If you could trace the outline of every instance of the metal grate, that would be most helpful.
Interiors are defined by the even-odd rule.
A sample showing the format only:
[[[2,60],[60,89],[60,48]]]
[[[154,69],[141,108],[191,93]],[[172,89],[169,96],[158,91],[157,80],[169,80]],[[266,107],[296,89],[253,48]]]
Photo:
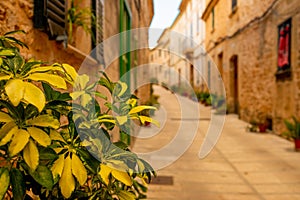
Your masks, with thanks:
[[[174,184],[173,177],[171,176],[159,176],[155,177],[154,179],[154,176],[151,182],[151,184],[162,185],[172,185]]]

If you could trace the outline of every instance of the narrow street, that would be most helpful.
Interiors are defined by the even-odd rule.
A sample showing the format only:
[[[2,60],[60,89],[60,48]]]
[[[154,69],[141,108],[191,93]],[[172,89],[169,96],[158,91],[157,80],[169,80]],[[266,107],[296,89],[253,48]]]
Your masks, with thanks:
[[[300,199],[300,152],[295,152],[292,143],[271,133],[251,133],[246,131],[247,123],[238,119],[236,115],[227,115],[225,125],[221,136],[217,144],[210,154],[205,158],[201,160],[197,157],[210,121],[211,108],[200,105],[200,119],[196,120],[178,120],[180,117],[181,109],[176,100],[175,95],[157,86],[154,87],[155,94],[159,95],[160,110],[156,112],[155,118],[161,122],[162,124],[158,134],[152,137],[146,138],[138,138],[135,142],[133,151],[138,153],[154,151],[159,149],[170,142],[180,127],[180,123],[199,123],[198,132],[191,146],[177,161],[162,169],[157,171],[158,179],[154,183],[149,185],[148,198],[153,200],[158,199],[164,200],[169,199],[174,199],[183,200],[187,199],[220,200],[254,200],[258,199],[263,200],[280,200],[284,199],[293,200]],[[143,127],[140,132],[141,137],[150,136],[152,130],[158,130],[158,128]],[[186,100],[187,105],[195,103],[189,100]],[[149,161],[158,162],[155,157]],[[189,134],[188,130],[185,134]]]

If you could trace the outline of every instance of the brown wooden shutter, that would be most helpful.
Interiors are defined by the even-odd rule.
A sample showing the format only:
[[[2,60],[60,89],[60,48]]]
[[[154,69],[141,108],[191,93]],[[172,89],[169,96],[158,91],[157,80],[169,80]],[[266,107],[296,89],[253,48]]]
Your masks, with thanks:
[[[34,17],[33,19],[34,23],[34,27],[37,28],[42,29],[49,33],[49,38],[51,39],[55,39],[59,41],[66,41],[67,39],[67,0],[35,0],[34,3]]]

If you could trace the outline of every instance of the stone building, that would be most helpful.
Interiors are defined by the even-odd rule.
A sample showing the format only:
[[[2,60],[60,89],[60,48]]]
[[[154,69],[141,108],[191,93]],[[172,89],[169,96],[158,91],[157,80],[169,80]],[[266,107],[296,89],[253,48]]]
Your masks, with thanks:
[[[184,82],[195,88],[199,88],[203,83],[202,75],[201,74],[204,69],[202,64],[204,57],[202,56],[204,51],[203,47],[205,35],[205,23],[201,20],[201,16],[205,8],[205,0],[183,0],[180,5],[178,15],[169,29],[169,34],[170,40],[169,45],[170,53],[170,66],[175,70],[177,75],[172,76],[172,81],[178,83],[178,86],[181,86]]]
[[[150,60],[152,65],[150,69],[150,72],[152,80],[157,80],[159,84],[164,84],[168,86],[172,85],[170,77],[171,69],[169,64],[170,60],[169,44],[170,40],[169,35],[169,30],[170,29],[166,28],[159,38],[157,42],[157,46],[154,47],[156,48],[151,49],[150,56]]]
[[[26,31],[26,35],[19,36],[28,46],[30,50],[22,49],[23,55],[28,58],[33,58],[51,63],[57,62],[62,63],[69,63],[79,70],[83,62],[87,67],[81,72],[87,72],[103,70],[110,76],[112,80],[116,81],[131,68],[148,62],[149,49],[137,49],[132,52],[134,41],[148,41],[148,36],[146,31],[142,32],[136,35],[127,34],[126,38],[122,34],[113,47],[109,43],[105,43],[106,40],[121,32],[142,27],[149,27],[154,13],[152,0],[76,0],[72,1],[62,0],[58,1],[54,0],[7,0],[5,1],[0,1],[0,35],[6,32],[20,29]],[[91,27],[92,34],[88,34],[82,27],[73,24],[71,32],[69,28],[70,26],[67,15],[71,7],[79,11],[85,9],[93,13],[96,19],[95,24],[97,25]],[[150,90],[149,86],[144,86],[134,91],[140,98],[142,102],[148,101]],[[128,77],[127,82],[134,88],[134,77]],[[112,53],[120,55],[111,61],[109,57]],[[90,27],[90,15],[85,24]],[[147,72],[143,72],[141,76],[147,76]],[[96,50],[92,53],[90,53],[92,49]],[[75,6],[71,6],[73,1]],[[95,37],[92,41],[92,35]],[[126,52],[121,49],[126,49]],[[136,74],[133,76],[140,76]],[[102,45],[97,45],[103,43]]]
[[[229,111],[233,113],[237,113],[241,119],[248,121],[255,121],[261,123],[267,123],[277,133],[281,133],[284,128],[283,119],[289,118],[293,115],[300,117],[300,21],[300,5],[298,0],[252,0],[248,1],[236,0],[206,0],[206,8],[201,18],[206,22],[206,34],[205,47],[208,54],[214,61],[218,67],[224,81],[227,93],[227,99]]]

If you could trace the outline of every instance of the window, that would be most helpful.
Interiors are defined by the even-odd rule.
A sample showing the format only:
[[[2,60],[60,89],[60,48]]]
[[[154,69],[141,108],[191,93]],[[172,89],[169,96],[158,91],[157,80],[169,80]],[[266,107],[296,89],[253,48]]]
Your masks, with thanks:
[[[237,0],[232,0],[232,12],[234,12],[237,6]]]
[[[159,57],[161,57],[161,49],[159,49]]]
[[[92,0],[92,9],[96,18],[96,23],[92,28],[93,34],[95,38],[92,38],[92,47],[93,51],[92,53],[92,57],[96,59],[99,63],[104,65],[104,47],[102,42],[103,42],[104,25],[103,20],[104,22],[104,0]]]
[[[291,35],[291,19],[288,20],[278,26],[278,71],[282,71],[290,69],[290,47],[291,39],[290,41]]]
[[[65,0],[43,0],[45,1],[38,0],[34,0],[34,15],[33,19],[34,27],[45,31],[48,32],[50,40],[51,39],[55,39],[59,41],[63,41],[67,42],[67,28],[66,30],[67,24],[67,1]]]
[[[215,28],[215,10],[213,6],[211,13],[212,15],[212,30],[216,29]]]

